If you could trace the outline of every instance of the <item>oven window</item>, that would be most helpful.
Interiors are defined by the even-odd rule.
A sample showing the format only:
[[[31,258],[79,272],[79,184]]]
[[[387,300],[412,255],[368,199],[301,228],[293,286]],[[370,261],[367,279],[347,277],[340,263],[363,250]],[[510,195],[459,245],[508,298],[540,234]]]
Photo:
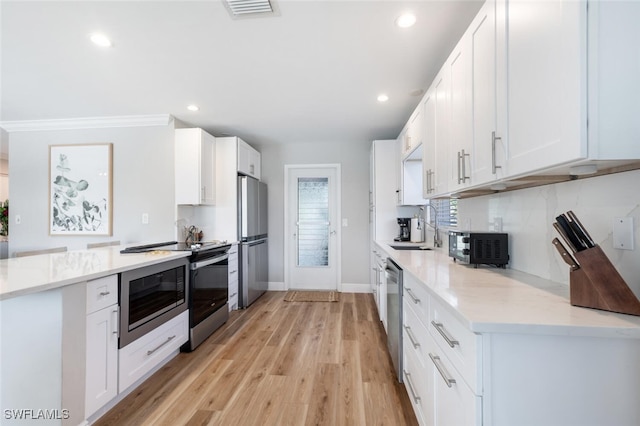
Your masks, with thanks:
[[[191,322],[193,326],[198,324],[227,303],[228,297],[228,260],[224,260],[208,266],[202,267],[192,271],[191,280]]]
[[[185,301],[185,292],[184,267],[178,267],[172,269],[131,281],[129,288],[129,331],[165,312]]]

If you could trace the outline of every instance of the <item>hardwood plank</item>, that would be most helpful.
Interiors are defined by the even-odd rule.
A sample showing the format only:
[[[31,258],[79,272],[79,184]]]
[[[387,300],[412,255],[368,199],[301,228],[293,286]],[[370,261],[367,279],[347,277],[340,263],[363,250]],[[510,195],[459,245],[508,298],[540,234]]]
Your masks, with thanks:
[[[340,382],[340,370],[338,364],[320,364],[317,370],[313,388],[312,395],[305,423],[307,425],[329,425],[331,426],[336,424],[337,406],[336,384]]]
[[[386,338],[371,294],[341,294],[340,302],[283,302],[284,292],[267,292],[246,310],[232,312],[227,322],[193,352],[179,354],[94,424],[99,425],[219,425],[223,424],[252,425],[377,425],[417,425],[409,398],[402,384],[397,383],[386,347]]]

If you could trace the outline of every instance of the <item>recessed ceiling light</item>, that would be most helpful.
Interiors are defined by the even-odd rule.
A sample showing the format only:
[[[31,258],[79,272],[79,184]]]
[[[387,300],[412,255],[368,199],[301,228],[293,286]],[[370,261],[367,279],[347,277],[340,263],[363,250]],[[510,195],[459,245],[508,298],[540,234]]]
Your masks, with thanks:
[[[113,46],[111,41],[108,37],[103,34],[99,33],[93,33],[95,34],[91,34],[90,39],[93,43],[101,47],[109,47]]]
[[[380,94],[377,98],[378,101],[380,102],[384,102],[388,101],[389,97],[385,94]]]
[[[190,111],[199,111],[200,108],[196,105],[188,105],[187,108]]]
[[[416,17],[414,14],[410,13],[406,13],[401,15],[397,18],[395,22],[398,27],[403,28],[407,28],[413,26],[416,22]]]

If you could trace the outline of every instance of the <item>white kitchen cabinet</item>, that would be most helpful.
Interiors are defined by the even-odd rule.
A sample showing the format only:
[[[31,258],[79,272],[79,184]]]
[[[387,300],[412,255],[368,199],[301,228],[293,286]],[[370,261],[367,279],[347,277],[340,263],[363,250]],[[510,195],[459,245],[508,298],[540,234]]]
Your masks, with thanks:
[[[448,136],[449,156],[449,166],[448,191],[455,191],[471,184],[471,167],[473,152],[471,118],[472,95],[471,90],[472,75],[471,70],[471,46],[469,34],[466,32],[455,48],[444,66],[445,71],[449,78],[449,105],[451,117],[451,124]]]
[[[216,200],[216,155],[215,138],[199,128],[176,129],[175,134],[175,197],[177,205],[214,205]]]
[[[242,140],[238,138],[237,169],[239,173],[253,177],[259,180],[261,177],[261,154],[255,149]]]
[[[587,1],[567,1],[533,2],[526,0],[509,0],[508,5],[507,81],[508,87],[508,174],[515,175],[533,171],[587,157],[586,122],[586,35],[586,17]]]
[[[504,10],[504,0],[497,9],[495,0],[487,0],[470,25],[468,32],[471,54],[470,66],[472,75],[471,84],[471,139],[473,147],[473,155],[471,159],[470,181],[474,185],[490,182],[504,177],[506,168],[506,109],[504,63],[504,33],[505,29]]]
[[[436,150],[436,119],[435,96],[435,89],[432,85],[426,93],[422,103],[424,116],[423,121],[423,156],[422,160],[423,176],[422,182],[423,188],[423,198],[428,199],[436,192],[435,183],[435,175],[437,171]]]
[[[119,375],[118,386],[119,392],[123,392],[153,369],[188,341],[189,324],[188,320],[189,312],[185,311],[119,350]]]
[[[403,159],[423,143],[423,132],[424,116],[420,104],[414,111],[407,124],[406,131],[401,141],[401,153]]]
[[[238,244],[233,244],[228,252],[229,256],[228,261],[228,305],[229,311],[236,310],[238,309],[239,288],[238,283],[238,275],[239,271],[238,262]]]
[[[406,129],[399,137],[396,142],[397,146],[397,156],[399,156],[399,166],[396,180],[397,184],[396,195],[397,197],[396,202],[398,206],[419,205],[423,205],[428,201],[423,198],[422,184],[423,164],[422,158],[423,154],[423,146],[419,145],[407,156],[402,156],[402,148],[403,140],[407,131]]]
[[[85,369],[86,373],[85,384],[85,419],[90,416],[114,398],[118,392],[117,382],[118,378],[118,279],[117,274],[87,282],[86,353]]]
[[[448,181],[449,135],[451,126],[450,99],[450,77],[443,69],[436,77],[432,86],[435,105],[435,168],[430,178],[432,191],[431,196],[445,194],[448,190]]]
[[[379,240],[389,241],[398,235],[397,215],[396,206],[397,201],[396,194],[396,180],[398,173],[398,163],[396,160],[396,140],[377,140],[372,142],[371,150],[370,187],[370,201],[371,233],[370,237],[372,241]]]

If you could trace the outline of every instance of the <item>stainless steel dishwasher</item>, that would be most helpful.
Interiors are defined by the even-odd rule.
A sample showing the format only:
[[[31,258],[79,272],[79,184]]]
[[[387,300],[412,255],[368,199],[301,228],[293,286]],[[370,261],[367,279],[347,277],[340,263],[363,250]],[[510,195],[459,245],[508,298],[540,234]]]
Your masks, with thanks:
[[[403,282],[403,271],[391,258],[387,258],[385,273],[387,285],[386,301],[387,321],[387,346],[389,350],[398,381],[402,384],[402,361],[403,357],[402,350],[402,304]]]

